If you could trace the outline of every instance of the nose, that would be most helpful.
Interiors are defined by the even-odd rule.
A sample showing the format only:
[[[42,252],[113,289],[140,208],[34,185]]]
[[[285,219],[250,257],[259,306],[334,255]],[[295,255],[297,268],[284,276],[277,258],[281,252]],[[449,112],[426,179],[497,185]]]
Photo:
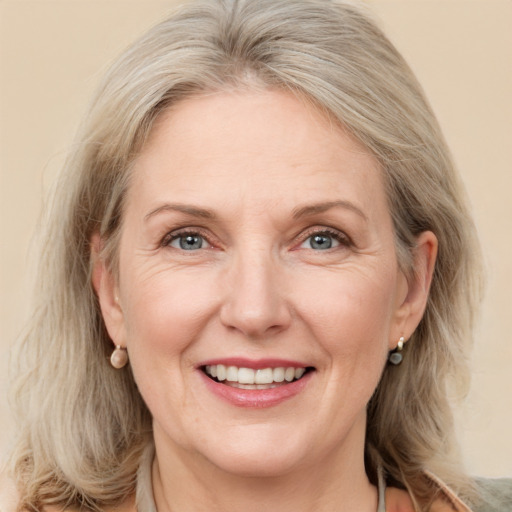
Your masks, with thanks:
[[[282,270],[269,254],[264,251],[259,252],[254,251],[249,255],[240,255],[234,258],[223,285],[225,293],[220,315],[221,322],[229,329],[238,331],[248,338],[256,340],[270,337],[288,328],[292,317],[289,303],[286,299],[284,286],[285,278]]]

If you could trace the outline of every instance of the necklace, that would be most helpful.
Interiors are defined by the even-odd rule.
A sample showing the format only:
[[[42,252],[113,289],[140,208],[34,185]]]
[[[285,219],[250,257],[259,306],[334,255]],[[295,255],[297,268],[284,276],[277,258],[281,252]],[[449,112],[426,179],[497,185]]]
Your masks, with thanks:
[[[137,474],[136,491],[136,500],[137,512],[157,512],[152,489],[151,469],[154,456],[154,448],[152,444],[144,451]],[[386,512],[385,495],[386,486],[382,471],[379,467],[378,474],[378,503],[377,512]]]

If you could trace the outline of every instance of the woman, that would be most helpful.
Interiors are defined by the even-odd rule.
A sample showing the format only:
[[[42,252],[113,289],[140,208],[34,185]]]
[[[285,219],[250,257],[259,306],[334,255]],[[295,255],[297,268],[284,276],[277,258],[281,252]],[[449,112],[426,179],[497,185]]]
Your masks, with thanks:
[[[480,289],[477,243],[464,195],[435,120],[410,70],[378,28],[352,4],[326,1],[195,1],[134,44],[112,67],[99,90],[59,184],[41,259],[38,305],[23,350],[27,368],[19,383],[20,439],[11,460],[22,510],[74,509],[160,511],[268,509],[273,510],[491,510],[479,487],[463,473],[458,458],[446,388],[465,379],[464,359]],[[507,507],[505,494],[494,497],[499,511]]]

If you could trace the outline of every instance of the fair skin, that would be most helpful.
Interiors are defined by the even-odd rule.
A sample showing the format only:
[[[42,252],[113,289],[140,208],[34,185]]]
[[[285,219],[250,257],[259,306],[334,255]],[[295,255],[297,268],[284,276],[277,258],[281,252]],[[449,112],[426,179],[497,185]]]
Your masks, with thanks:
[[[94,283],[112,342],[127,348],[137,385],[153,416],[156,456],[153,468],[153,486],[158,512],[219,511],[347,511],[375,512],[378,495],[366,476],[363,458],[367,403],[378,383],[389,353],[402,335],[407,339],[419,323],[425,306],[436,253],[436,237],[430,232],[420,235],[414,257],[416,273],[409,279],[398,268],[393,231],[379,164],[363,146],[308,105],[289,94],[276,91],[255,92],[245,91],[206,95],[181,102],[160,117],[135,164],[126,202],[119,251],[119,275],[113,276],[101,262],[95,268]],[[270,373],[272,383],[241,389],[242,373],[220,382],[210,373],[220,365],[247,368],[250,375]],[[299,380],[272,382],[287,367],[294,367]]]

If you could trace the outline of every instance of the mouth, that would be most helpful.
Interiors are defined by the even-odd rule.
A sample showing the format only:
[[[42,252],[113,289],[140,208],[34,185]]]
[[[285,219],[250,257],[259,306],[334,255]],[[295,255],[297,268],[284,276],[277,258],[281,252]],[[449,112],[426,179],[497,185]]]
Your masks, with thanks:
[[[279,387],[296,382],[304,378],[304,376],[313,371],[314,367],[290,366],[269,367],[256,369],[231,365],[217,364],[208,365],[202,366],[201,369],[207,377],[216,382],[234,388],[249,390],[265,390]]]

